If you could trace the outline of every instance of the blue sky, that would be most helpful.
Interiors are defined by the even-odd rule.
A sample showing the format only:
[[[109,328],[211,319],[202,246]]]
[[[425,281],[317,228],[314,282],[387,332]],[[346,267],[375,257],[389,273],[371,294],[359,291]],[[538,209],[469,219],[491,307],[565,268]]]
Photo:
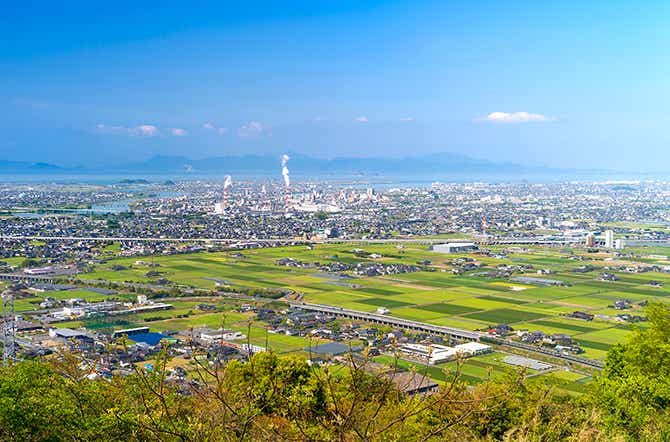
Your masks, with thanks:
[[[120,163],[159,154],[184,155],[196,158],[225,154],[299,152],[316,156],[404,156],[446,151],[495,160],[554,166],[670,172],[670,26],[669,2],[597,1],[592,2],[482,1],[341,1],[252,2],[252,6],[240,6],[241,2],[112,2],[18,3],[6,6],[0,18],[0,148],[3,159],[78,164]]]

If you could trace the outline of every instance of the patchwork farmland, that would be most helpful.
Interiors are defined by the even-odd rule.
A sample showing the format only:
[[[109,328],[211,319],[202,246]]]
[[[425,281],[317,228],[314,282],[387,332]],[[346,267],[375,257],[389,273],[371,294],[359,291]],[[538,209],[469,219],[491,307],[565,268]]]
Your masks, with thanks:
[[[643,317],[646,302],[666,302],[670,293],[670,274],[657,271],[635,273],[631,270],[650,261],[641,254],[615,258],[611,253],[588,253],[582,249],[492,247],[489,254],[472,253],[448,255],[431,252],[425,246],[409,245],[399,248],[392,245],[370,245],[360,246],[329,244],[309,248],[301,246],[153,257],[151,267],[135,258],[114,258],[96,266],[92,272],[78,275],[81,280],[105,280],[121,282],[154,283],[160,278],[173,285],[214,290],[270,289],[311,302],[370,312],[385,307],[391,316],[470,330],[484,330],[493,325],[506,324],[517,330],[540,331],[547,334],[568,334],[583,348],[585,357],[603,359],[608,348],[627,337],[635,326],[644,326],[644,322],[631,324],[616,316],[623,313]],[[352,271],[352,267],[359,263],[380,266],[404,265],[417,267],[418,271],[362,276]],[[348,271],[328,272],[328,267],[337,263],[348,264]],[[593,316],[593,320],[574,319],[568,316],[577,311]],[[293,266],[279,264],[287,257],[301,264]],[[626,310],[613,308],[617,301],[626,301]],[[614,275],[614,280],[603,280],[602,272]],[[560,282],[564,285],[547,285],[543,280]],[[506,268],[511,270],[512,278],[500,272]],[[651,281],[660,282],[660,286],[650,286]],[[463,261],[471,266],[463,268]]]

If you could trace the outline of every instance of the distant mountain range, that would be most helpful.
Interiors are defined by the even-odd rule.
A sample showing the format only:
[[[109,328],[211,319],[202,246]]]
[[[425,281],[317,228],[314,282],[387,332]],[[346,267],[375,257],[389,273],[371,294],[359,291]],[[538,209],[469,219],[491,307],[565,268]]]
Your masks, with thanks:
[[[533,167],[510,163],[500,163],[477,159],[453,153],[441,153],[429,155],[403,158],[371,158],[341,157],[330,159],[322,159],[300,154],[290,154],[291,159],[288,165],[292,173],[299,174],[319,173],[374,174],[458,173],[508,173],[512,172],[527,173],[556,173],[560,170],[541,167]],[[279,170],[279,158],[275,155],[244,155],[242,156],[223,156],[195,160],[180,156],[155,156],[145,161],[105,167],[83,167],[69,168],[51,164],[8,161],[0,161],[0,174],[71,174],[104,173],[127,174],[171,174],[196,173],[203,174],[246,173],[271,173]]]
[[[67,172],[67,169],[47,163],[40,163],[42,162],[35,163],[11,161],[0,160],[0,173],[13,174],[22,174],[26,173],[33,174],[46,174]]]

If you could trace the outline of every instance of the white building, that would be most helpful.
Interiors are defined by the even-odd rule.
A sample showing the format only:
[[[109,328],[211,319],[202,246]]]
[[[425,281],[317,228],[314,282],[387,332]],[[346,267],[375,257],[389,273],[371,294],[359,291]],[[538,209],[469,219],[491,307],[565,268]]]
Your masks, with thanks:
[[[488,345],[482,344],[478,342],[469,342],[457,345],[453,348],[460,354],[467,356],[473,356],[488,353],[493,351],[492,347]]]
[[[51,266],[46,267],[38,268],[33,268],[25,269],[23,272],[28,275],[44,275],[51,274],[55,273],[55,269]]]
[[[611,230],[607,230],[604,232],[605,238],[605,248],[614,248],[614,232]]]
[[[427,345],[407,343],[401,346],[401,351],[411,357],[419,360],[428,362],[429,366],[443,362],[449,361],[456,358],[457,354],[457,350],[451,347],[439,345]]]
[[[476,243],[471,242],[454,242],[450,243],[440,244],[435,244],[430,247],[430,250],[435,252],[442,253],[455,253],[471,251],[477,249]]]
[[[342,210],[337,206],[332,204],[318,203],[305,202],[296,206],[295,210],[303,212],[308,212],[313,213],[317,212],[336,213]]]
[[[593,247],[595,244],[595,238],[593,234],[592,233],[588,233],[585,238],[585,246],[588,247]]]
[[[200,332],[199,336],[202,340],[210,342],[220,340],[228,341],[235,340],[240,340],[246,338],[246,336],[240,332],[232,330],[220,330],[205,329]]]
[[[63,307],[62,314],[64,317],[69,318],[78,318],[84,316],[85,312],[83,308],[77,307]]]
[[[453,360],[459,357],[464,358],[488,353],[493,351],[491,346],[476,342],[469,342],[451,347],[434,344],[428,345],[409,343],[403,344],[399,349],[411,358],[426,362],[430,365],[432,365]]]

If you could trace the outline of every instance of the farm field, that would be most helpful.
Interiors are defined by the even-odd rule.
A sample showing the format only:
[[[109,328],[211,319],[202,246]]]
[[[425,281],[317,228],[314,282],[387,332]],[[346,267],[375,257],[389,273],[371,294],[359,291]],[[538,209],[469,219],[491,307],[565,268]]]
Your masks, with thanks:
[[[175,308],[168,310],[136,314],[125,315],[107,320],[70,321],[57,324],[64,327],[75,327],[83,325],[90,329],[107,328],[121,329],[148,326],[152,332],[186,331],[199,328],[223,328],[240,332],[248,337],[248,342],[252,344],[267,347],[280,354],[296,353],[301,354],[307,354],[306,350],[310,345],[315,346],[327,341],[320,339],[269,333],[265,323],[255,320],[255,313],[241,313],[235,310],[239,303],[230,300],[213,298],[206,300],[191,301],[187,300],[167,300]],[[201,304],[216,305],[216,312],[202,311],[196,307]],[[246,339],[239,343],[247,343]]]
[[[134,295],[118,293],[108,293],[104,290],[80,288],[66,290],[59,290],[39,292],[33,292],[31,297],[23,298],[17,298],[14,302],[16,312],[29,312],[41,309],[39,304],[49,297],[59,301],[67,300],[76,298],[83,299],[88,302],[96,302],[109,300],[125,301],[135,299]]]
[[[615,266],[634,266],[645,261],[637,256],[612,258],[610,253],[589,253],[581,249],[491,247],[496,256],[472,253],[448,255],[429,251],[427,246],[406,244],[401,250],[390,244],[361,246],[329,244],[316,246],[312,249],[302,246],[243,250],[239,252],[200,253],[142,258],[156,265],[151,268],[137,258],[114,258],[96,267],[93,272],[78,275],[81,280],[104,280],[152,283],[160,276],[179,286],[209,289],[275,289],[300,294],[305,302],[324,304],[370,312],[382,307],[390,310],[390,315],[408,319],[472,330],[486,329],[489,325],[506,324],[517,330],[541,331],[548,334],[568,334],[584,348],[586,357],[602,358],[610,346],[625,339],[634,327],[615,316],[622,313],[643,316],[645,302],[667,302],[670,296],[670,274],[661,272],[633,273],[611,268]],[[345,270],[346,278],[320,269],[315,265],[372,263],[382,266],[391,264],[424,265],[422,271],[374,276],[359,276]],[[455,258],[469,259],[477,265],[476,269],[457,274],[452,273]],[[522,282],[499,276],[489,276],[505,266],[515,266],[513,277],[531,277]],[[283,258],[292,258],[310,266],[298,267],[281,266],[276,262]],[[593,321],[571,319],[566,316],[575,311],[596,315]],[[602,282],[601,274],[607,267],[619,280]],[[629,308],[616,311],[614,303],[620,300],[630,301]],[[564,281],[566,286],[551,285],[543,280]],[[664,286],[651,287],[649,281],[660,281]],[[586,271],[574,271],[587,264],[592,268]],[[380,254],[382,258],[372,259],[370,254]]]
[[[506,374],[520,370],[519,368],[505,363],[504,358],[509,355],[502,353],[497,352],[468,358],[462,361],[459,369],[455,361],[433,365],[426,365],[395,358],[389,355],[384,355],[373,358],[374,362],[390,367],[395,367],[399,370],[416,370],[417,375],[427,375],[439,383],[445,383],[451,381],[458,368],[459,379],[471,385],[484,382],[488,380],[494,380]],[[591,381],[591,376],[586,374],[554,367],[543,372],[530,369],[525,369],[526,374],[531,377],[538,377],[555,385],[557,389],[570,393],[582,393],[586,384]]]

